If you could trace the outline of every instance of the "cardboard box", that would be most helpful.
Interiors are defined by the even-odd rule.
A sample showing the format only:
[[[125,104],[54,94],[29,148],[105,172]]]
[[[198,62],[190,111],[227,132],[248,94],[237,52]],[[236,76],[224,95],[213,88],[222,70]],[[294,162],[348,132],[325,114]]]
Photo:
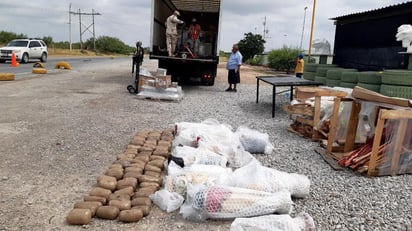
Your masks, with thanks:
[[[144,76],[140,75],[139,82],[139,93],[141,90],[141,86],[145,85],[157,88],[165,89],[171,87],[172,84],[170,75],[160,76],[150,77],[152,76]]]
[[[170,75],[167,75],[163,76],[156,76],[155,79],[155,87],[157,88],[161,88],[165,89],[171,86],[171,77]]]
[[[139,83],[138,92],[140,92],[142,88],[143,85],[152,86],[154,87],[155,85],[155,77],[146,76],[140,75],[139,78]]]
[[[167,74],[167,69],[159,68],[158,67],[156,74],[158,76],[166,76]]]

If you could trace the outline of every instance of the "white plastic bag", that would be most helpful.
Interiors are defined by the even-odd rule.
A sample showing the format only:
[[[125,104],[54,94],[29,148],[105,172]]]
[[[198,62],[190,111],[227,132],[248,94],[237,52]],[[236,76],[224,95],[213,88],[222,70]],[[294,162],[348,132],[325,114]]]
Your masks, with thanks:
[[[199,123],[192,123],[184,122],[175,124],[176,128],[176,135],[172,145],[176,147],[179,145],[203,148],[222,156],[226,157],[230,167],[241,167],[253,160],[254,158],[249,152],[245,151],[239,139],[238,135],[233,132],[231,126],[224,124],[220,124],[217,120],[209,119]]]
[[[226,157],[228,161],[228,166],[236,168],[243,166],[255,159],[249,152],[245,151],[237,135],[233,132],[229,130],[222,129],[216,130],[205,133],[199,136],[198,147],[207,149],[218,154]]]
[[[308,177],[300,174],[292,173],[287,173],[263,166],[258,161],[254,161],[244,166],[237,169],[231,174],[231,176],[227,182],[226,185],[234,187],[239,187],[246,188],[268,192],[274,193],[280,191],[285,190],[289,191],[292,196],[299,198],[303,198],[309,195],[310,185],[310,181]]]
[[[191,165],[195,162],[196,158],[196,148],[189,146],[177,146],[173,148],[172,151],[171,155],[174,157],[175,157],[183,159],[184,166],[189,166]]]
[[[228,162],[226,157],[222,156],[204,148],[195,148],[188,146],[178,146],[174,148],[172,152],[172,156],[180,158],[182,158],[184,162],[184,166],[189,166],[193,164],[214,165],[223,166],[221,167],[226,167],[227,163]]]
[[[187,188],[189,184],[195,185],[212,186],[218,184],[222,184],[223,182],[227,182],[232,172],[231,168],[224,168],[219,166],[209,165],[202,165],[194,164],[189,167],[182,168],[171,161],[168,168],[168,174],[165,178],[164,183],[164,187],[171,192],[176,192],[183,196],[186,195]]]
[[[227,125],[220,124],[217,120],[208,118],[200,123],[186,122],[175,123],[175,133],[176,135],[173,141],[173,146],[175,147],[179,145],[195,147],[197,146],[197,140],[200,135],[205,133],[211,130],[220,129],[219,127],[223,127],[231,130],[231,126]]]
[[[153,202],[155,204],[161,209],[169,213],[174,211],[180,208],[184,201],[184,197],[181,195],[175,192],[169,192],[169,191],[165,189],[160,189],[162,190],[159,190],[155,193],[149,196],[150,198]]]
[[[181,207],[180,212],[184,218],[192,220],[203,221],[210,218],[215,219],[228,219],[240,217],[247,217],[265,215],[274,213],[283,214],[288,214],[291,212],[293,203],[290,195],[287,191],[283,191],[275,193],[270,193],[248,189],[223,186],[214,186],[208,187],[200,185],[194,186],[189,185],[185,203]]]
[[[274,148],[272,144],[270,143],[269,139],[269,135],[266,133],[262,133],[258,131],[244,126],[240,126],[236,131],[236,133],[239,137],[240,141],[243,146],[245,150],[251,153],[257,153],[272,154]]]
[[[312,218],[309,214],[302,212],[295,217],[297,218],[293,218],[289,215],[269,215],[257,217],[245,218],[236,218],[231,225],[230,231],[292,231],[315,231],[315,226],[314,222]]]

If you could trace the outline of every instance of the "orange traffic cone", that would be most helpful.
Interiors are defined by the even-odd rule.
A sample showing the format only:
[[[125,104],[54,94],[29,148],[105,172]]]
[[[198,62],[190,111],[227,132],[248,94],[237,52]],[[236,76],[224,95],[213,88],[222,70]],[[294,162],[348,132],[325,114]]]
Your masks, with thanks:
[[[20,64],[16,61],[16,57],[14,51],[12,51],[12,62],[10,66],[13,67],[18,67],[19,65]]]

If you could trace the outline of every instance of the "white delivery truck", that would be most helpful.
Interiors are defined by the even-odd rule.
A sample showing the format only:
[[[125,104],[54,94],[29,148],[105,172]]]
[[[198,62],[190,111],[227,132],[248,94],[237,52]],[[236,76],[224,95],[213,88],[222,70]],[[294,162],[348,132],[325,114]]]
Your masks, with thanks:
[[[167,74],[172,75],[172,80],[180,83],[190,81],[196,79],[204,85],[213,85],[215,80],[219,58],[219,44],[222,0],[152,0],[152,12],[150,46],[150,59],[158,59],[158,64],[159,68],[167,69]],[[176,9],[181,14],[178,18],[186,23],[177,25],[178,37],[176,51],[175,55],[169,56],[167,51],[166,38],[166,28],[165,23],[167,19]],[[194,57],[190,54],[193,51],[187,49],[189,40],[188,31],[193,18],[195,18],[201,29],[199,35],[199,43],[197,53]]]

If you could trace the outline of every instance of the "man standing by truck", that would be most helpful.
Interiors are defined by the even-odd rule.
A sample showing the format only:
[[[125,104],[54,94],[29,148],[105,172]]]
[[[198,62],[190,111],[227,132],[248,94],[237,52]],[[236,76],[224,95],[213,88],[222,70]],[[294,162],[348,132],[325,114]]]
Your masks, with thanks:
[[[237,92],[236,85],[241,82],[240,81],[240,67],[242,63],[242,56],[240,52],[237,44],[234,44],[232,48],[232,52],[227,62],[228,78],[229,87],[224,91],[233,92]],[[233,83],[233,87],[232,89],[232,85]]]
[[[177,16],[180,16],[180,13],[178,11],[174,11],[174,13],[168,17],[165,23],[166,29],[166,39],[168,54],[169,56],[173,56],[174,55],[177,43],[177,27],[176,29],[177,24],[181,24],[185,23],[181,20],[179,20]]]

